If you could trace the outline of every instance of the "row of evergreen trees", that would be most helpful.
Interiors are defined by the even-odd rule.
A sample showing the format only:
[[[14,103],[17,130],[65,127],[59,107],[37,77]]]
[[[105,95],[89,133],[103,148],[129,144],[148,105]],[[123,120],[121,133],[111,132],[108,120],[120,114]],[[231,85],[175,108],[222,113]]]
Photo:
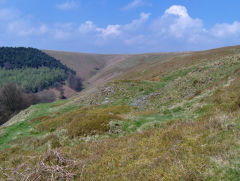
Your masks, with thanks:
[[[7,70],[2,68],[2,70],[0,67],[0,88],[10,83],[15,83],[20,87],[26,92],[37,92],[47,88],[54,85],[57,82],[61,82],[67,79],[69,75],[64,70],[57,68],[51,69],[47,67],[42,67],[37,69],[35,68],[29,68],[17,69]]]
[[[67,79],[71,80],[69,84],[79,91],[79,87],[76,86],[81,85],[81,80],[76,79],[75,73],[76,72],[64,65],[59,61],[45,53],[40,50],[33,48],[27,48],[21,47],[17,48],[11,47],[0,47],[0,88],[10,83],[16,83],[20,88],[26,92],[31,92],[35,93],[54,85],[58,83],[61,83]]]
[[[37,68],[43,67],[56,68],[62,69],[68,72],[74,73],[74,71],[64,65],[59,61],[45,53],[37,49],[33,48],[27,48],[21,47],[17,48],[9,47],[1,47],[0,50],[0,67],[7,69],[24,68],[28,67]]]

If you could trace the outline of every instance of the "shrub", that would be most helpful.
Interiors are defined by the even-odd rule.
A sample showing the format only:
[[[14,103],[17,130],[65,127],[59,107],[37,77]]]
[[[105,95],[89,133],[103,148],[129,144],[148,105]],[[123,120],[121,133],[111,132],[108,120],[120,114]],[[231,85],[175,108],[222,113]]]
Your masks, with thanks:
[[[3,124],[9,120],[13,115],[30,106],[41,102],[47,102],[55,100],[53,96],[49,93],[44,95],[42,94],[27,94],[22,91],[16,84],[12,83],[5,85],[0,91],[0,125]]]
[[[2,124],[13,114],[27,107],[27,102],[24,98],[23,94],[19,88],[17,88],[16,84],[8,84],[1,89],[0,94],[0,100],[1,110],[0,108],[1,122]]]
[[[52,102],[56,100],[56,96],[55,96],[54,92],[47,90],[46,90],[36,93],[36,95],[39,101],[38,103],[48,103]]]
[[[72,74],[71,74],[68,79],[68,81],[69,87],[76,91],[81,91],[83,89],[82,80],[78,77]]]
[[[108,131],[109,129],[109,122],[113,120],[119,120],[123,119],[120,116],[121,114],[126,113],[130,111],[130,107],[123,105],[117,105],[119,106],[105,107],[107,108],[97,107],[91,107],[79,109],[62,115],[55,118],[50,118],[46,120],[44,120],[37,126],[40,131],[54,131],[58,128],[62,127],[67,129],[68,135],[72,138],[79,136],[102,134]]]

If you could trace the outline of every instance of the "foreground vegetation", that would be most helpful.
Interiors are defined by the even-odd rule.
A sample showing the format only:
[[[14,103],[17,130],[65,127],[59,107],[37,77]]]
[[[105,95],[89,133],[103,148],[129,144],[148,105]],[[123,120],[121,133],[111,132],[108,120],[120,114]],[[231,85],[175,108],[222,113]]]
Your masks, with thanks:
[[[63,100],[52,103],[39,104],[31,107],[14,117],[0,129],[0,179],[47,180],[129,180],[238,180],[240,173],[239,159],[240,155],[239,145],[240,131],[240,56],[237,51],[231,56],[223,56],[190,64],[184,67],[158,75],[159,77],[153,81],[147,80],[120,80],[107,83],[94,92],[86,93],[69,100]]]

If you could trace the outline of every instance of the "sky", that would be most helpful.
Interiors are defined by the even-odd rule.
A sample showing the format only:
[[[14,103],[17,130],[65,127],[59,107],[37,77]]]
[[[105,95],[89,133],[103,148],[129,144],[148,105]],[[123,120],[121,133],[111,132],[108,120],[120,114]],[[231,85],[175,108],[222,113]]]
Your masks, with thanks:
[[[240,0],[138,0],[0,0],[0,46],[17,46],[32,47],[44,49],[81,52],[92,53],[131,53],[164,52],[183,51],[202,50],[226,46],[230,46],[240,44],[240,15],[239,10],[240,4]]]

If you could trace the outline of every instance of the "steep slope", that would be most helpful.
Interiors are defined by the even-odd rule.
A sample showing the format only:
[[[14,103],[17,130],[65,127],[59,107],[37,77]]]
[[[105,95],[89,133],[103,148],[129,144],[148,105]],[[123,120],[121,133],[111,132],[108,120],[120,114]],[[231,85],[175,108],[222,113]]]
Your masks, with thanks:
[[[85,80],[89,79],[90,77],[94,75],[100,70],[109,64],[125,57],[127,57],[127,55],[112,55],[92,54],[81,53],[71,52],[53,51],[47,50],[43,50],[43,51],[59,60],[64,64],[76,71],[78,76]]]
[[[240,154],[239,148],[240,128],[240,46],[197,52],[191,52],[160,54],[130,55],[112,66],[102,66],[105,73],[100,71],[88,80],[93,84],[103,77],[106,83],[93,90],[90,86],[87,90],[68,100],[63,100],[48,104],[41,104],[33,106],[14,117],[0,129],[0,178],[7,179],[14,179],[19,178],[32,180],[36,179],[41,180],[55,179],[60,180],[74,179],[79,180],[238,180],[240,173],[240,167],[238,161]],[[118,70],[117,77],[106,78]]]
[[[42,50],[46,53],[61,61],[62,63],[76,71],[78,76],[82,78],[85,83],[86,87],[95,87],[103,84],[110,80],[117,79],[120,75],[124,74],[129,71],[130,72],[138,66],[146,63],[148,65],[155,62],[162,63],[162,61],[167,61],[177,56],[188,54],[186,53],[155,53],[151,54],[121,55],[118,54],[114,55],[94,54],[90,54],[71,52],[54,51],[46,50]]]
[[[144,79],[153,80],[161,74],[167,71],[173,70],[190,65],[199,61],[208,61],[215,58],[234,54],[239,51],[239,46],[232,47],[227,47],[197,52],[190,52],[168,53],[135,54],[129,55],[120,55],[94,54],[90,54],[71,52],[66,52],[45,50],[43,51],[59,60],[64,64],[76,71],[78,76],[82,78],[86,84],[86,86],[95,87],[103,84],[110,80],[121,79]]]

